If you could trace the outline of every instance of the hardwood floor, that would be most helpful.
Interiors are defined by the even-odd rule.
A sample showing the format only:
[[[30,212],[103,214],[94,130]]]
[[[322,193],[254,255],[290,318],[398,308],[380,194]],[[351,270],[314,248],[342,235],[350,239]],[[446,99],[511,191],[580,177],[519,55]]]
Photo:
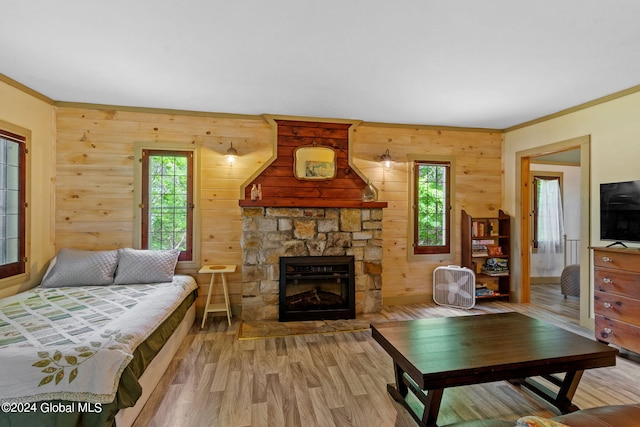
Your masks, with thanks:
[[[531,304],[565,317],[572,319],[578,322],[579,318],[579,297],[571,296],[566,297],[561,293],[559,284],[536,284],[530,286],[530,294]]]
[[[386,384],[394,381],[391,358],[372,340],[370,331],[307,335],[249,340],[237,340],[239,321],[234,318],[231,326],[227,326],[226,318],[210,318],[204,331],[196,322],[134,426],[306,426],[364,426],[369,427],[384,426],[407,427],[416,425],[407,413],[387,395]],[[439,418],[439,425],[480,418],[495,418],[514,420],[524,415],[556,416],[551,407],[531,394],[503,381],[479,385],[451,388],[445,391]],[[640,364],[620,356],[616,367],[586,370],[573,402],[582,408],[613,404],[640,402]],[[557,305],[551,310],[532,304],[513,304],[501,302],[484,302],[469,310],[452,309],[430,304],[385,307],[381,313],[369,317],[372,322],[516,311],[550,322],[585,336],[592,337],[592,332],[578,326],[572,315],[556,313]],[[519,341],[514,336],[513,346]]]

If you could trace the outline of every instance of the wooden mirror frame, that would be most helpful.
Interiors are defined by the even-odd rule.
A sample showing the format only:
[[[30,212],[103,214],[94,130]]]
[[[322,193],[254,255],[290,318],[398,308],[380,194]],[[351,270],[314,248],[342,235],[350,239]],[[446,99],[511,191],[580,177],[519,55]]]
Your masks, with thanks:
[[[294,175],[296,179],[313,181],[324,180],[330,180],[336,177],[336,151],[331,147],[312,144],[298,147],[294,150],[293,157],[294,157],[293,168]]]

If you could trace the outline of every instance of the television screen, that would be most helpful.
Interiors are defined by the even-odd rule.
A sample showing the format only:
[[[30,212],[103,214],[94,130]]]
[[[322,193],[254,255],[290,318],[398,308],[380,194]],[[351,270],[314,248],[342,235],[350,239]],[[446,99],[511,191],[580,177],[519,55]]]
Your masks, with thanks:
[[[640,180],[614,183],[604,183],[600,184],[600,218],[601,226],[600,228],[601,240],[609,240],[613,241],[640,242]]]

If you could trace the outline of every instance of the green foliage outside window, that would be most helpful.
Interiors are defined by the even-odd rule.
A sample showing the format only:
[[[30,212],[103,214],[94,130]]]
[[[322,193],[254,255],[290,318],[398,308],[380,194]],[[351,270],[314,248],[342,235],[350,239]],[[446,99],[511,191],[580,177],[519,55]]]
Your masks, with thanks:
[[[188,188],[188,160],[186,156],[178,155],[154,155],[149,158],[149,239],[148,249],[159,250],[176,248],[185,251],[187,246],[186,236],[187,228],[188,200],[187,196]]]
[[[417,246],[443,246],[447,245],[446,239],[447,193],[447,166],[435,164],[417,164]]]

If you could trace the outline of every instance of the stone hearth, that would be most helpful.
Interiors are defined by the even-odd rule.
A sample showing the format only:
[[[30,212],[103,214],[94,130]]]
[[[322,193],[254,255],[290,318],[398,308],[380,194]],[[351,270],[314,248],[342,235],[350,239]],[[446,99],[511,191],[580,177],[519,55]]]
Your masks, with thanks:
[[[242,246],[243,256],[242,279],[242,320],[277,320],[279,310],[279,259],[283,256],[339,256],[350,255],[354,257],[355,267],[356,314],[380,312],[382,305],[381,289],[382,283],[382,208],[316,208],[242,207]]]

